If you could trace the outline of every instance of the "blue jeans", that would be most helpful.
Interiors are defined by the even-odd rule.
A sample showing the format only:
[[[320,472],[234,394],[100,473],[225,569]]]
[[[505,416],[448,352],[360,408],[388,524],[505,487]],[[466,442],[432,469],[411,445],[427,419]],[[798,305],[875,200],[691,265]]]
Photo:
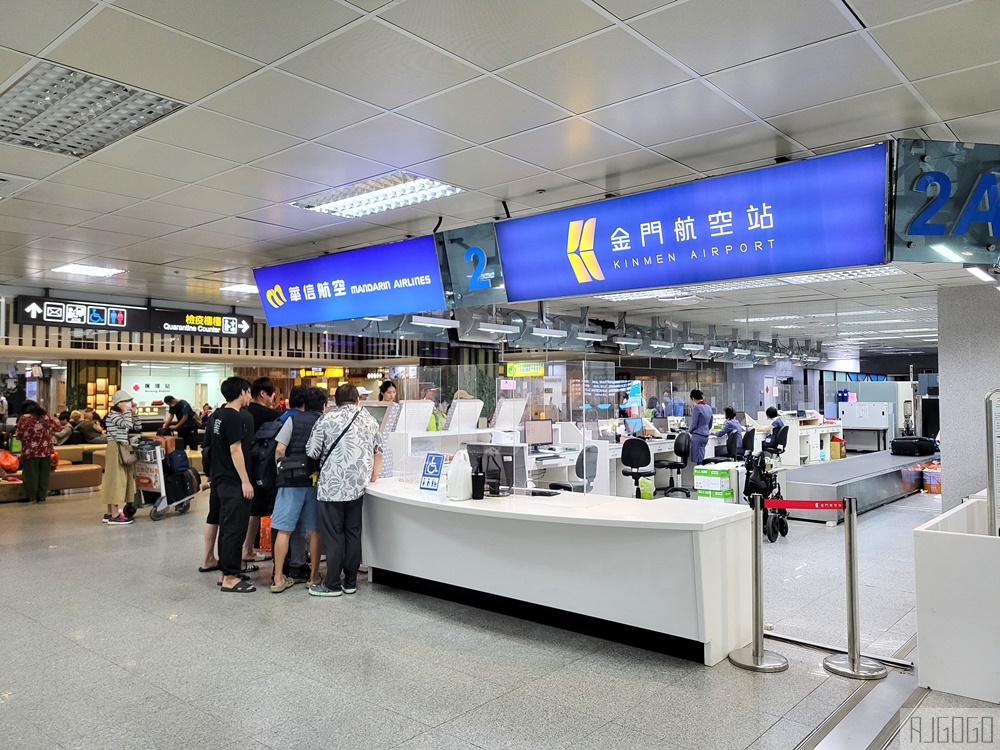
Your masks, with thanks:
[[[310,531],[318,531],[317,510],[317,492],[315,487],[279,487],[271,516],[271,525],[273,529],[290,532],[294,531],[300,520],[305,528]]]

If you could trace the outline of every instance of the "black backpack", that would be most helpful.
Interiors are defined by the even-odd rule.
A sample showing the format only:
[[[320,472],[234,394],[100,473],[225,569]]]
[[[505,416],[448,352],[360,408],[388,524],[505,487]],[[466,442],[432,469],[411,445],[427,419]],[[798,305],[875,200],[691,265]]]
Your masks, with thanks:
[[[280,420],[275,420],[264,424],[256,431],[251,451],[251,460],[250,475],[251,483],[256,487],[267,489],[277,489],[277,468],[275,460],[275,453],[277,445],[276,437],[284,423]]]
[[[212,425],[215,418],[214,411],[206,422],[206,431],[205,438],[203,442],[201,450],[202,458],[202,471],[206,476],[211,477],[211,454],[212,432]]]

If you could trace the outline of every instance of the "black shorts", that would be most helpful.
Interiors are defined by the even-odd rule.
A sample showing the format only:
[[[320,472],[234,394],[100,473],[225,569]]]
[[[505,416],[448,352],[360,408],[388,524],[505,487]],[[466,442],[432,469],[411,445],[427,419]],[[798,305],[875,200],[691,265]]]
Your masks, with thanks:
[[[210,485],[209,508],[206,523],[212,525],[219,525],[221,508],[220,501],[217,491],[217,482]]]
[[[272,515],[276,499],[277,489],[263,489],[255,486],[254,491],[254,496],[251,502],[251,516],[260,517],[269,517]]]

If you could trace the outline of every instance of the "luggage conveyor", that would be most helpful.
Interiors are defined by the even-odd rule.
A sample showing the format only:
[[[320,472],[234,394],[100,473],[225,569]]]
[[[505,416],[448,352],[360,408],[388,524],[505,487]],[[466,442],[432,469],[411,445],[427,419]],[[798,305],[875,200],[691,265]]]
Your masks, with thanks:
[[[921,490],[921,470],[912,468],[921,463],[939,458],[940,453],[932,456],[898,456],[886,450],[822,463],[786,469],[784,496],[795,499],[838,500],[847,497],[857,497],[859,514]],[[843,519],[843,512],[838,510],[791,510],[790,517],[795,519],[836,523]]]

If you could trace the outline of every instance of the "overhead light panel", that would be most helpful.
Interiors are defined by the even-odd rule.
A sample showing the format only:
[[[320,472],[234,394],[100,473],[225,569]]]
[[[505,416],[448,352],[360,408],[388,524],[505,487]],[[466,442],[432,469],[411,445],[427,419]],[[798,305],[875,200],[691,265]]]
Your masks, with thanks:
[[[705,344],[686,343],[681,345],[681,349],[685,351],[701,351],[705,349]]]
[[[995,281],[994,277],[982,268],[978,266],[967,266],[965,270],[982,281],[991,283]]]
[[[325,192],[288,204],[294,207],[350,218],[356,218],[417,204],[459,193],[463,189],[405,171],[398,171]]]
[[[52,272],[71,274],[97,278],[108,278],[125,272],[125,269],[119,269],[84,265],[80,264],[68,264],[59,267],[53,268]]]
[[[615,344],[626,346],[636,346],[641,345],[642,341],[639,339],[622,336],[617,336],[613,339]]]
[[[478,323],[478,328],[481,332],[512,335],[520,333],[521,329],[518,326],[505,324],[485,322]]]
[[[788,354],[784,352],[776,351],[772,356],[776,359],[786,359],[790,358]]]
[[[714,346],[709,346],[708,351],[713,354],[727,354],[729,351],[728,347],[713,345]]]
[[[364,319],[373,322],[384,322],[388,321],[388,315],[384,316],[365,316]]]
[[[767,288],[785,285],[785,281],[771,278],[753,279],[714,283],[708,283],[685,287],[683,289],[686,293],[695,294],[718,293],[720,292],[737,291],[749,289]]]
[[[111,144],[182,107],[180,103],[127,86],[48,62],[40,62],[0,96],[0,141],[58,154],[82,158]]]
[[[751,350],[738,347],[732,349],[733,355],[738,356],[748,356]]]
[[[650,347],[656,349],[670,349],[674,348],[674,343],[672,342],[660,340],[652,340],[648,343]]]
[[[530,331],[532,335],[545,338],[566,338],[568,335],[568,331],[564,330],[545,327],[532,327]]]
[[[604,334],[580,331],[575,334],[576,339],[581,341],[596,342],[605,342],[608,337]]]
[[[229,292],[249,294],[258,294],[258,288],[256,285],[246,284],[233,284],[226,286],[220,287],[220,292]]]
[[[459,322],[455,320],[425,316],[413,315],[410,321],[412,325],[431,328],[450,329],[457,329],[459,326]]]
[[[902,275],[906,272],[894,266],[875,266],[806,274],[781,277],[785,282],[796,284],[810,284],[839,281],[860,280]]]
[[[755,357],[762,358],[769,356],[770,352],[763,350],[754,350],[750,353]]]
[[[791,320],[799,320],[804,318],[800,315],[778,315],[776,316],[754,317],[733,319],[732,322],[737,323],[746,323],[769,322]]]

